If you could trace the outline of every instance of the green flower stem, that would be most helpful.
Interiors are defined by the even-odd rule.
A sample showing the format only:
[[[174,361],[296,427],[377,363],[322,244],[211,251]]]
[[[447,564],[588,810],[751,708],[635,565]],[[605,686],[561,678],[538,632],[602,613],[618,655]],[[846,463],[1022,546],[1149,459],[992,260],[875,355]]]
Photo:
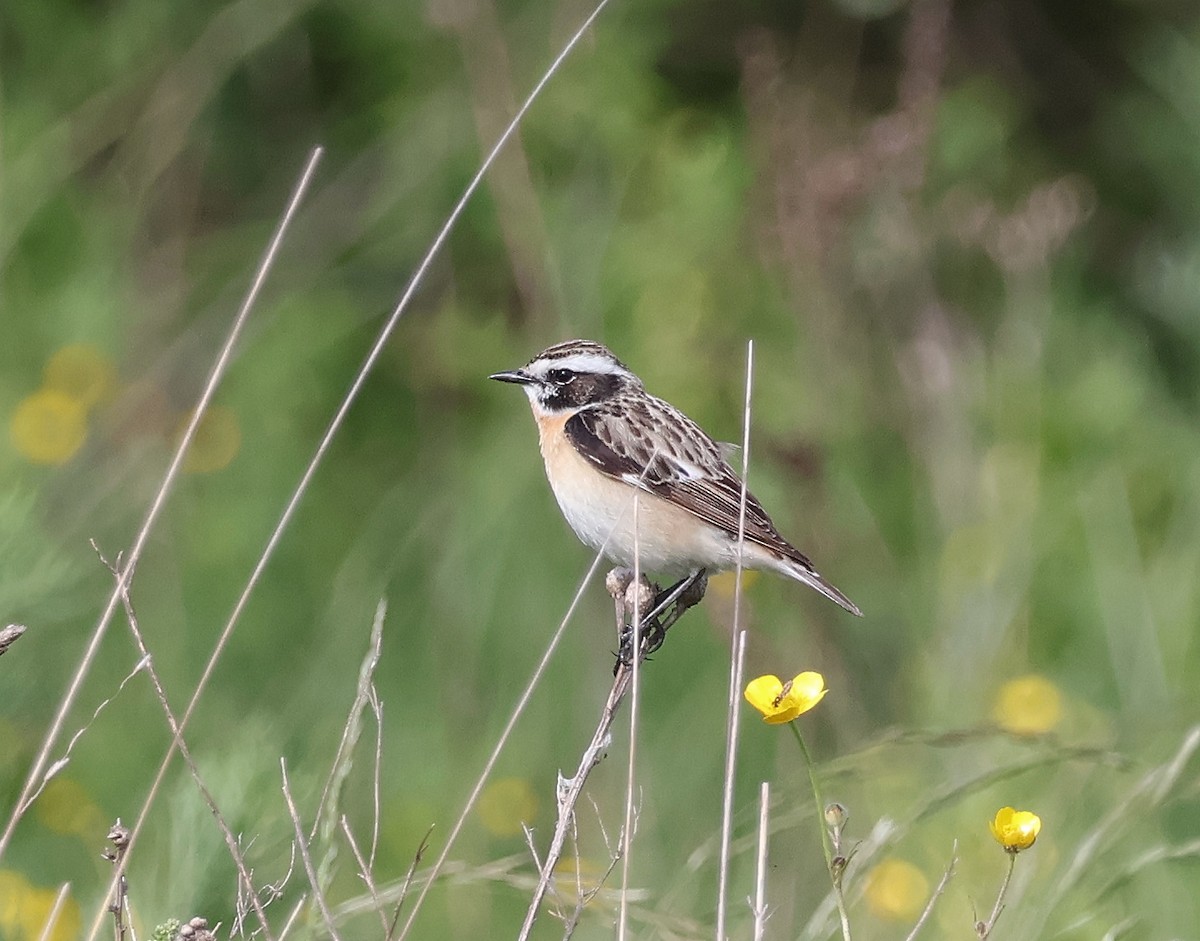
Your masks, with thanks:
[[[814,762],[797,724],[793,721],[788,723],[797,741],[805,762],[815,803],[816,821],[821,835],[822,847],[840,918],[843,941],[851,941],[850,926],[841,884],[841,873],[834,870],[832,841],[824,817],[824,803],[817,777]]]

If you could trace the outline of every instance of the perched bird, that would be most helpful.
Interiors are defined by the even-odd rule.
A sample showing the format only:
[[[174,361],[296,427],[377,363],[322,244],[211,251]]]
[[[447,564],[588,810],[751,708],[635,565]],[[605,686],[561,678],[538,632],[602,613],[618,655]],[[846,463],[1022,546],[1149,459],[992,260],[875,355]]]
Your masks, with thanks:
[[[674,576],[735,568],[737,564],[741,480],[723,456],[721,447],[692,420],[667,402],[648,393],[640,379],[600,343],[574,339],[546,349],[521,368],[493,374],[489,378],[521,385],[527,393],[538,428],[547,477],[565,518],[582,542],[622,566],[634,567],[636,539],[639,569]],[[775,571],[808,585],[857,616],[861,610],[815,570],[809,559],[780,535],[758,500],[746,493],[742,566]],[[633,496],[640,490],[636,527]]]

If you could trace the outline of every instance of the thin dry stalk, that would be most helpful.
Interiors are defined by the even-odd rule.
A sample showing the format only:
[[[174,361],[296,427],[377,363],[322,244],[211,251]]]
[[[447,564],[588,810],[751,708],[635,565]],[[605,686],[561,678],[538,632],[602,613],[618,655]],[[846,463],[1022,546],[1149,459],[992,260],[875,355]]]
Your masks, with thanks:
[[[106,560],[93,541],[92,548],[121,586],[121,599],[130,630],[174,740],[204,802],[215,820],[241,880],[246,889],[263,931],[268,939],[272,937],[263,907],[254,889],[251,875],[247,867],[236,836],[228,824],[203,778],[184,738],[180,724],[170,704],[160,677],[156,671],[127,588],[128,579],[121,579],[119,558],[115,566]],[[123,883],[129,845],[132,841],[132,834],[126,830],[118,856],[114,859],[115,867],[114,880],[118,887]]]
[[[957,853],[957,840],[955,840],[952,847],[951,859],[940,880],[921,915],[908,935],[905,941],[915,941],[920,930],[927,922],[938,900],[944,892],[954,874],[958,860]]]
[[[727,898],[733,811],[734,773],[738,732],[736,719],[737,691],[741,688],[744,666],[746,631],[737,631],[733,634],[736,645],[730,668],[730,714],[727,720],[727,742],[725,768],[722,790],[722,820],[718,861],[718,898],[716,935],[717,941],[726,941]]]
[[[291,793],[286,767],[286,759],[281,756],[280,761],[283,794],[293,824],[295,841],[313,892],[314,899],[323,917],[326,927],[334,941],[341,941],[331,912],[324,894],[320,887],[316,871],[309,853],[300,818]]]
[[[285,941],[288,934],[295,923],[307,900],[307,895],[303,893],[294,906],[281,930],[278,941]]]
[[[630,860],[634,826],[634,798],[637,745],[637,724],[640,686],[639,682],[642,642],[642,594],[638,589],[641,583],[639,526],[640,519],[639,512],[640,504],[639,491],[635,490],[632,509],[634,539],[633,600],[631,626],[632,634],[631,639],[630,676],[631,688],[629,748],[623,828],[620,841],[619,854],[622,861],[622,873],[617,937],[619,941],[625,941],[628,929],[628,899]],[[568,818],[573,823],[575,818],[573,808]]]
[[[369,703],[375,698],[374,677],[381,655],[383,626],[387,610],[386,599],[380,599],[373,618],[368,649],[360,668],[355,697],[349,710],[337,751],[320,798],[308,839],[310,844],[319,836],[328,846],[317,870],[323,891],[328,888],[337,854],[337,842],[331,838],[335,830],[341,795],[354,763],[354,752],[362,733],[362,717]],[[378,769],[378,750],[375,757]],[[379,738],[377,733],[376,742],[378,748]]]
[[[62,884],[59,889],[38,938],[38,941],[48,941],[52,937],[63,907],[70,890],[70,882]]]
[[[766,890],[766,866],[769,837],[770,799],[770,782],[762,781],[760,787],[758,846],[756,861],[756,871],[755,894],[751,901],[751,905],[754,921],[754,941],[763,941],[767,917]]]
[[[22,814],[41,793],[49,782],[68,764],[75,747],[78,742],[100,715],[115,699],[135,677],[145,669],[148,661],[143,657],[120,682],[115,693],[98,704],[87,722],[76,730],[67,744],[61,756],[47,768],[42,779],[22,809]]]
[[[369,894],[380,919],[385,936],[388,932],[389,924],[381,903],[372,873],[372,868],[361,852],[350,828],[346,817],[342,814],[339,823],[359,867],[359,874],[367,888]]]
[[[372,837],[368,861],[372,870],[378,849],[381,821],[381,775],[383,740],[383,704],[372,685],[369,702],[375,719],[376,737],[372,775]]]
[[[320,147],[312,152],[256,271],[255,276],[220,351],[143,522],[127,555],[127,562],[94,629],[74,675],[59,704],[58,709],[0,838],[1,860],[33,793],[37,787],[69,713],[95,660],[118,604],[176,479],[200,423],[232,359],[233,351],[277,256],[285,235],[313,176],[322,152]],[[141,821],[140,817],[132,832],[131,845],[136,841]]]
[[[403,904],[406,899],[416,872],[416,868],[428,850],[429,840],[433,830],[431,825],[420,843],[399,890],[394,913],[385,937],[385,941],[391,941],[398,923]]]
[[[747,342],[747,358],[743,429],[741,491],[739,501],[737,565],[735,569],[734,620],[731,638],[731,662],[726,734],[727,741],[722,796],[722,818],[718,874],[718,888],[716,930],[717,941],[725,941],[726,933],[729,863],[733,813],[734,779],[739,726],[738,721],[739,694],[742,684],[746,638],[741,626],[742,575],[750,443],[752,382],[753,378],[753,340]]]
[[[310,841],[316,837],[320,819],[328,806],[330,818],[326,823],[326,834],[331,830],[341,789],[349,775],[353,763],[352,754],[360,736],[362,715],[371,698],[374,677],[381,655],[383,621],[386,617],[387,605],[386,599],[380,599],[373,618],[368,648],[360,668],[355,697],[349,710],[340,741],[318,804],[312,829],[309,835]]]

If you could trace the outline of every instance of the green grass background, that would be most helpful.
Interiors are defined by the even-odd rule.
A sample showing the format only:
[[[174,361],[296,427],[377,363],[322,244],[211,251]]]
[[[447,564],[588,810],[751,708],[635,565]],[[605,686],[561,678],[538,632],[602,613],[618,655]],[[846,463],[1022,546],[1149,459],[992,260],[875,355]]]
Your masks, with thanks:
[[[889,819],[900,826],[890,850],[936,881],[957,838],[961,860],[929,935],[970,937],[973,908],[986,915],[1006,865],[986,822],[1005,803],[1041,814],[1043,838],[1021,859],[997,937],[1195,937],[1199,779],[1191,751],[1160,790],[1137,788],[1176,755],[1199,717],[1200,485],[1200,15],[1186,2],[684,2],[614,3],[552,82],[462,218],[356,402],[236,631],[188,737],[218,803],[247,843],[258,880],[282,878],[292,830],[278,785],[281,754],[309,820],[349,707],[377,599],[390,602],[377,684],[385,706],[379,879],[401,878],[429,825],[436,852],[589,562],[552,503],[524,397],[485,378],[573,335],[599,339],[719,439],[740,440],[747,340],[756,341],[750,483],[780,525],[867,614],[856,621],[802,587],[764,576],[745,595],[749,674],[823,671],[832,692],[803,723],[831,797],[850,807],[853,840]],[[137,569],[132,598],[172,703],[181,707],[322,431],[410,274],[503,124],[589,9],[573,2],[243,0],[228,4],[45,1],[0,9],[0,413],[7,423],[63,345],[87,343],[113,362],[114,394],[89,414],[86,443],[61,465],[32,464],[8,433],[0,441],[0,617],[30,631],[0,662],[0,807],[6,819],[112,584],[87,540],[111,557],[128,547],[309,148],[327,153],[217,400],[237,418],[241,448],[228,468],[182,477]],[[639,829],[632,862],[637,937],[711,937],[732,604],[716,593],[678,627],[645,672],[639,740]],[[111,821],[135,816],[169,733],[142,674],[120,691],[77,743],[59,789],[24,818],[0,868],[44,889],[69,881],[85,928],[102,902],[109,868],[98,856]],[[610,684],[611,606],[594,583],[496,771],[528,782],[540,847],[552,826],[556,769],[573,769]],[[789,737],[743,714],[735,837],[753,834],[758,781],[772,780],[777,803],[771,852],[769,937],[800,938],[826,887],[801,759]],[[233,867],[189,777],[175,769],[130,867],[131,899],[144,926],[197,913],[230,923]],[[452,857],[478,876],[433,891],[414,938],[514,937],[529,891],[482,869],[525,848],[472,816]],[[1033,672],[1063,694],[1063,719],[1048,736],[1020,739],[991,729],[993,700],[1004,681]],[[68,720],[68,733],[83,725],[139,659],[118,618]],[[628,732],[623,727],[589,789],[610,838],[620,826]],[[904,937],[861,898],[867,868],[852,864],[847,882],[859,937]],[[748,937],[753,853],[739,841],[731,887],[734,937]],[[370,832],[369,745],[356,762],[343,808],[360,833]],[[583,861],[602,869],[608,852],[590,806],[580,827]],[[576,937],[610,937],[611,909],[595,905]],[[332,897],[362,893],[344,845]],[[305,886],[298,869],[272,915],[280,922]],[[347,937],[379,937],[377,919],[347,923]],[[562,935],[547,917],[536,937]]]

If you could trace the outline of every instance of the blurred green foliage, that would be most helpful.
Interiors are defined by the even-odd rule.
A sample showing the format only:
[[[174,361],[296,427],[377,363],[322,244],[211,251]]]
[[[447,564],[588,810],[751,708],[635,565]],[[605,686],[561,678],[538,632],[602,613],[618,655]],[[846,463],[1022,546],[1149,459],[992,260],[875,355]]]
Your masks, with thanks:
[[[613,4],[551,83],[466,210],[364,387],[238,625],[187,736],[204,776],[265,884],[287,871],[292,828],[278,786],[282,755],[307,822],[338,744],[378,598],[390,602],[378,682],[384,717],[379,878],[399,880],[430,825],[435,854],[589,563],[549,496],[523,397],[484,379],[564,337],[595,337],[720,439],[740,440],[746,340],[755,344],[751,485],[783,529],[868,613],[858,622],[798,586],[763,577],[747,588],[748,673],[822,671],[832,692],[803,722],[857,840],[890,819],[899,825],[889,849],[936,882],[956,838],[962,860],[933,929],[963,937],[1004,871],[986,823],[1005,803],[1039,812],[1045,828],[1021,860],[1002,928],[1008,937],[1184,936],[1196,923],[1197,761],[1183,746],[1200,710],[1200,422],[1200,14],[1186,1],[727,3]],[[493,140],[589,8],[575,4],[260,0],[218,4],[47,0],[0,7],[0,413],[0,617],[30,629],[0,662],[0,807],[7,818],[112,586],[104,563],[129,548],[297,173],[315,143],[326,149],[317,177],[217,398],[221,411],[155,529],[134,579],[133,603],[172,704],[181,709],[310,455],[398,295]],[[717,586],[646,670],[639,735],[640,817],[632,871],[642,937],[711,936],[732,600]],[[0,873],[39,913],[64,880],[85,930],[104,901],[106,827],[138,810],[170,736],[144,672],[116,690],[140,658],[118,616],[67,720],[65,739],[89,722],[59,780],[18,826]],[[573,768],[608,688],[613,614],[594,583],[498,765],[489,815],[510,798],[543,844],[553,818],[555,770]],[[168,917],[232,918],[235,870],[190,777],[174,768],[130,868],[131,897],[146,932]],[[771,778],[779,805],[772,847],[773,930],[802,935],[825,887],[798,754],[747,715],[737,778],[737,838],[753,833],[757,781]],[[529,891],[493,874],[436,889],[415,937],[514,936]],[[1004,734],[995,701],[1005,682],[1034,673],[1061,696],[1061,712],[1046,735]],[[452,856],[470,870],[526,850],[519,833],[472,816]],[[590,789],[610,839],[619,827],[627,740],[618,739]],[[371,830],[370,732],[363,741],[342,804],[359,835]],[[747,936],[752,851],[739,842],[731,891],[738,936]],[[86,369],[112,370],[103,394],[73,410],[51,395],[13,421],[39,389],[79,396]],[[846,877],[863,937],[897,935],[861,897],[867,861]],[[608,855],[595,818],[581,822],[581,869],[604,869]],[[47,365],[77,344],[93,357],[63,378]],[[607,937],[611,911],[598,901],[577,936]],[[342,845],[335,895],[362,892]],[[376,919],[358,918],[347,936],[378,937]],[[1178,775],[1148,779],[1179,754]]]

